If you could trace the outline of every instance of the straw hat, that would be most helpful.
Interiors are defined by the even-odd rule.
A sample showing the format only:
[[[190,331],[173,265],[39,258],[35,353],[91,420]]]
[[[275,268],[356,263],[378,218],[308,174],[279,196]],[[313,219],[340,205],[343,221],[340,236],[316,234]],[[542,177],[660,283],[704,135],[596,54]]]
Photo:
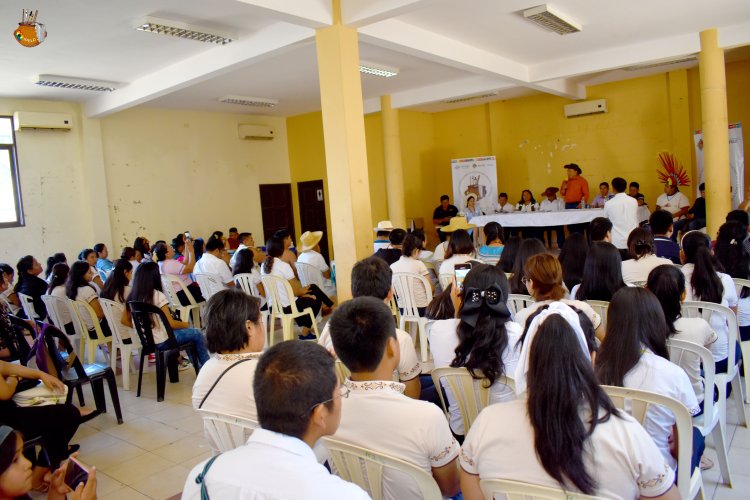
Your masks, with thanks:
[[[302,244],[300,252],[308,251],[313,249],[317,246],[320,241],[322,237],[322,231],[306,231],[301,235],[300,240]]]
[[[389,232],[393,230],[395,228],[390,220],[385,220],[383,221],[379,221],[377,225],[374,229],[375,232]]]
[[[476,224],[469,224],[465,216],[457,216],[450,219],[449,225],[440,228],[440,231],[447,233],[453,232],[459,229],[469,230],[470,229],[476,228]]]

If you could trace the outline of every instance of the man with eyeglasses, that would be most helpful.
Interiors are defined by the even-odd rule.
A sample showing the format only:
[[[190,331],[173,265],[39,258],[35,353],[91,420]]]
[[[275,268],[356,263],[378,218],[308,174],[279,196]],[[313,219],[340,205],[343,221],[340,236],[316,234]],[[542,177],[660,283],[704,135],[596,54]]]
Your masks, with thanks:
[[[195,466],[188,474],[181,499],[246,499],[269,498],[294,500],[301,499],[370,499],[361,488],[329,473],[317,460],[312,448],[320,438],[335,433],[341,418],[342,399],[348,395],[348,388],[339,384],[335,370],[333,357],[322,347],[315,343],[300,341],[286,341],[271,347],[260,359],[256,368],[253,389],[261,428],[255,429],[245,445],[211,458]]]
[[[330,334],[336,354],[351,372],[351,377],[343,383],[350,391],[349,396],[343,403],[341,424],[334,437],[339,440],[398,458],[419,467],[433,476],[444,497],[449,497],[458,493],[459,487],[457,461],[459,446],[452,434],[442,411],[435,404],[410,398],[403,394],[404,384],[393,381],[393,372],[399,364],[400,352],[392,313],[382,300],[372,297],[358,297],[342,304],[335,311],[330,321]],[[420,493],[413,481],[405,481],[403,474],[384,471],[383,498],[420,498]]]

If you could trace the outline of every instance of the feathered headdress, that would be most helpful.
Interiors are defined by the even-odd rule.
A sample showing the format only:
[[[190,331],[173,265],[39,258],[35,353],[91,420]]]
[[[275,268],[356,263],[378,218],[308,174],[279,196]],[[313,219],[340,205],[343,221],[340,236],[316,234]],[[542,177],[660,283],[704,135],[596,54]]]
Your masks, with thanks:
[[[657,169],[657,172],[660,182],[676,187],[683,186],[690,186],[690,179],[683,166],[674,154],[667,152],[660,152],[657,157],[659,162],[663,168],[664,171]]]

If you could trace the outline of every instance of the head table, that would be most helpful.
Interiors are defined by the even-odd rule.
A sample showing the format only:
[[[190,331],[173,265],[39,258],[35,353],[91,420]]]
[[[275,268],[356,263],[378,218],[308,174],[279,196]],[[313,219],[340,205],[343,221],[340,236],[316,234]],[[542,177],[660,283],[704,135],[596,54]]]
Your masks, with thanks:
[[[543,227],[567,225],[587,223],[597,217],[602,217],[604,213],[604,209],[570,209],[556,212],[524,212],[502,213],[479,216],[473,217],[469,222],[481,228],[490,222],[496,222],[500,224],[504,227]]]

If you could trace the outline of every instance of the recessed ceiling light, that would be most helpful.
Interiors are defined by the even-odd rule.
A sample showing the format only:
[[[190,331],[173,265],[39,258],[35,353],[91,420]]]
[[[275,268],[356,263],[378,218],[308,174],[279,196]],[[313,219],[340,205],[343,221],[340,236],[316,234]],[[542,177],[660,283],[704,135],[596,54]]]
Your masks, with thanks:
[[[448,104],[459,103],[475,100],[487,98],[494,97],[498,95],[498,91],[492,91],[484,94],[455,98],[444,101],[443,102]]]
[[[622,68],[625,71],[635,71],[659,67],[663,66],[679,64],[688,62],[692,62],[697,60],[697,56],[692,55],[681,58],[670,60],[664,60],[660,62],[647,63],[643,64],[635,65]]]
[[[175,21],[160,19],[152,17],[146,17],[143,21],[135,25],[136,30],[181,38],[203,42],[224,45],[230,43],[236,39],[237,35],[207,28],[195,26]]]
[[[387,78],[395,76],[399,74],[399,70],[395,68],[373,63],[365,61],[361,61],[360,66],[360,73],[374,76],[383,77]]]
[[[219,97],[219,101],[226,103],[233,104],[256,107],[264,107],[268,108],[276,106],[280,101],[273,99],[239,96],[229,95],[228,96]]]
[[[91,91],[110,92],[115,90],[121,85],[118,83],[61,76],[43,74],[38,76],[34,83],[41,86],[49,87]]]
[[[580,32],[582,28],[578,23],[569,19],[564,19],[561,13],[553,11],[548,5],[544,4],[523,11],[524,18],[538,25],[543,28],[557,33],[562,35]]]

